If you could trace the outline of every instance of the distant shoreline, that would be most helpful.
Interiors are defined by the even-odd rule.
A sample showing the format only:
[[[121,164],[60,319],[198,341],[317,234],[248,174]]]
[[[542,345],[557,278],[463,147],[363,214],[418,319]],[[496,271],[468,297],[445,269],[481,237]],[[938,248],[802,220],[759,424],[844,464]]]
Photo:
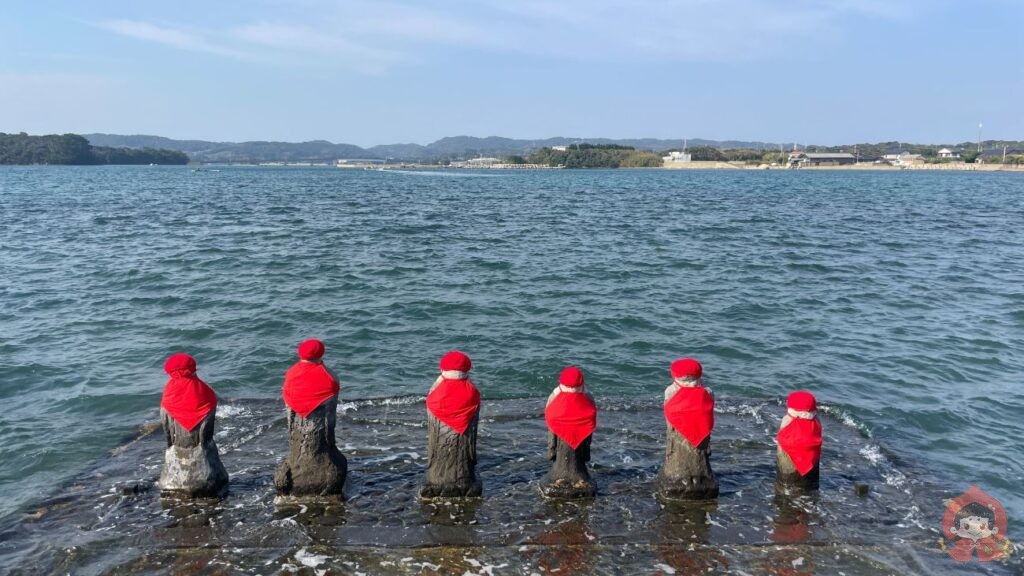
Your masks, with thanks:
[[[814,171],[872,171],[889,172],[912,171],[961,172],[1003,172],[1024,173],[1024,165],[996,164],[925,164],[900,167],[883,164],[839,165],[831,166],[807,166],[795,169],[784,166],[739,165],[726,162],[694,161],[693,162],[651,167],[630,167],[608,168],[604,167],[568,168],[562,166],[514,165],[503,165],[488,167],[457,167],[432,164],[397,164],[385,167],[335,166],[324,163],[244,163],[218,162],[178,164],[163,164],[164,167],[190,167],[192,172],[205,172],[209,167],[302,168],[328,169],[349,172],[365,171],[372,172],[409,171],[507,171],[524,172],[562,170],[578,171],[599,170],[662,170],[675,171],[679,170],[750,171],[778,171],[791,172]],[[54,166],[58,167],[121,166],[146,166],[143,164],[5,164],[12,167],[31,167]]]
[[[887,164],[865,163],[846,165],[816,166],[805,166],[798,168],[790,168],[786,166],[745,165],[726,162],[694,161],[690,162],[667,162],[661,168],[671,170],[761,170],[804,171],[826,171],[830,170],[849,171],[932,171],[993,172],[1005,171],[1010,172],[1024,172],[1024,166],[1007,164],[980,164],[956,163],[932,164],[916,164],[905,166],[895,166]]]

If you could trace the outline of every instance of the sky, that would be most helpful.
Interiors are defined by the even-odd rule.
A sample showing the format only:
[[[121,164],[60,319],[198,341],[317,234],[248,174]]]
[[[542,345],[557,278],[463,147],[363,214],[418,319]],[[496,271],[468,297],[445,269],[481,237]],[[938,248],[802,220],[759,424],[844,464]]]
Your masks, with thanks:
[[[706,138],[825,144],[888,141],[955,143],[977,140],[979,122],[985,139],[1024,139],[1024,0],[466,0],[405,1],[401,0],[91,1],[4,0],[0,13],[0,132],[154,134],[178,139],[299,141],[321,139],[364,146],[411,142],[425,144],[446,136],[662,138]]]

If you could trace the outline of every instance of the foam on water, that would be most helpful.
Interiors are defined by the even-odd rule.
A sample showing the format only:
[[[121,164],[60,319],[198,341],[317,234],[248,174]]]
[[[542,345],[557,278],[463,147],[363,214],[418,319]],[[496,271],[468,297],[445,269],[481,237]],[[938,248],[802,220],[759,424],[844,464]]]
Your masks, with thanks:
[[[589,502],[544,501],[537,484],[549,465],[544,456],[544,424],[537,416],[545,398],[486,401],[491,420],[480,432],[479,455],[485,498],[421,504],[414,495],[425,470],[422,456],[405,448],[425,442],[423,404],[352,401],[361,408],[339,416],[338,436],[350,466],[346,503],[278,502],[273,494],[272,473],[286,446],[284,419],[277,401],[240,400],[239,424],[222,442],[239,448],[222,456],[231,476],[230,494],[224,502],[188,503],[161,501],[154,486],[163,452],[162,433],[148,431],[35,505],[20,518],[0,524],[0,565],[27,566],[46,572],[173,573],[192,565],[218,566],[230,573],[313,571],[379,574],[443,573],[472,574],[529,574],[561,571],[602,574],[643,572],[661,564],[679,572],[764,573],[803,559],[809,570],[852,575],[926,572],[967,573],[937,547],[937,531],[929,518],[942,512],[939,487],[875,457],[871,444],[855,431],[823,415],[831,434],[823,451],[821,494],[793,497],[774,492],[774,431],[762,422],[779,422],[784,409],[771,403],[759,411],[725,411],[716,418],[712,459],[723,490],[717,501],[680,506],[661,504],[653,497],[653,480],[664,451],[661,432],[641,435],[635,431],[663,426],[660,404],[613,398],[596,434],[592,465],[600,496]],[[722,396],[718,401],[725,406],[756,406],[747,399]],[[1011,573],[1021,565],[998,563],[987,568],[991,574]],[[904,484],[896,488],[886,481],[893,474],[904,474]],[[854,483],[870,485],[869,495],[855,496]]]

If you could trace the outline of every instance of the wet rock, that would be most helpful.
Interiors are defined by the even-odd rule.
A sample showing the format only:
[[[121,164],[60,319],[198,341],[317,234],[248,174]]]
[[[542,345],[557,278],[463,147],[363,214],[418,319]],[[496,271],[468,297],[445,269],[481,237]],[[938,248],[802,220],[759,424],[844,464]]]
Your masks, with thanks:
[[[577,498],[589,498],[596,496],[596,488],[589,475],[587,464],[590,459],[590,450],[592,437],[585,438],[575,449],[553,433],[549,431],[548,438],[547,458],[553,463],[551,469],[544,477],[541,482],[541,491],[545,497],[570,499]]]
[[[689,441],[676,431],[671,425],[667,425],[665,459],[656,479],[656,487],[659,497],[665,500],[699,500],[716,498],[719,493],[719,487],[710,463],[710,436],[706,438],[696,447],[692,446]]]
[[[347,459],[337,448],[335,436],[336,423],[337,397],[326,400],[304,418],[293,410],[287,408],[287,422],[289,437],[289,454],[275,472],[274,483],[279,495],[287,497],[329,497],[343,499],[347,470]]]
[[[160,416],[167,443],[163,468],[159,481],[162,496],[171,497],[205,498],[222,497],[227,493],[228,483],[228,474],[221,462],[216,444],[213,438],[215,424],[216,410],[211,410],[191,431],[187,430],[180,424],[165,410],[161,409]]]
[[[426,499],[441,497],[479,497],[482,493],[482,483],[476,474],[477,454],[477,433],[479,414],[474,417],[464,432],[460,434],[428,412],[427,417],[428,440],[426,482],[420,491],[420,497]]]
[[[125,496],[133,496],[148,492],[152,486],[151,482],[143,481],[137,481],[124,484],[119,486],[120,493]]]

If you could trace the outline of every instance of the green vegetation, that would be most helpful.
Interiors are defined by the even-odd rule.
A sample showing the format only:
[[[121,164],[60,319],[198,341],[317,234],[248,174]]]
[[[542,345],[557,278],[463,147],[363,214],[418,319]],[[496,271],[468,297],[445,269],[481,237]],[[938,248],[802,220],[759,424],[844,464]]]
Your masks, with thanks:
[[[541,149],[533,153],[527,159],[528,163],[552,166],[563,166],[567,168],[604,168],[661,167],[662,159],[659,154],[647,151],[639,151],[632,147],[612,144],[604,144],[598,145],[583,143],[569,147],[565,150],[557,150],[547,147]]]
[[[961,153],[961,161],[968,163],[974,163],[980,154],[975,150],[969,150]]]
[[[141,149],[101,147],[91,146],[88,140],[81,136],[73,134],[36,136],[31,136],[24,133],[16,134],[0,133],[0,164],[16,165],[37,164],[67,165],[128,164],[188,164],[188,156],[182,152],[160,149],[145,148]]]
[[[763,151],[759,149],[744,148],[726,149],[721,149],[709,146],[687,147],[686,152],[691,155],[691,161],[740,163],[755,164],[768,164],[775,163],[782,164],[787,161],[788,153],[781,153],[777,151]],[[674,151],[679,151],[680,149],[667,150],[664,155]]]

